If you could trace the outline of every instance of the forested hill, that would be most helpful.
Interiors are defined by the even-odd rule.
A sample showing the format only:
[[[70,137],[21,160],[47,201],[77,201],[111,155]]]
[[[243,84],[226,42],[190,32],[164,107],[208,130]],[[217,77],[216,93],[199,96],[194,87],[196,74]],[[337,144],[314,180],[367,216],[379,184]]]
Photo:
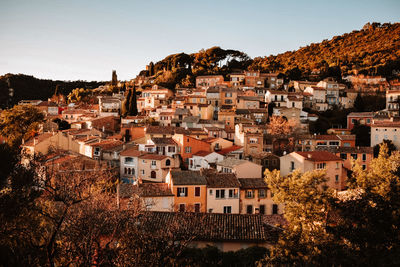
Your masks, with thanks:
[[[75,88],[94,88],[106,83],[104,82],[71,81],[58,81],[34,78],[36,77],[20,74],[7,74],[0,77],[0,107],[4,108],[9,99],[9,88],[14,89],[14,95],[8,104],[12,105],[17,103],[21,100],[32,99],[37,99],[46,100],[53,95],[56,89],[60,93],[67,95]]]
[[[184,87],[193,86],[195,77],[199,75],[218,74],[226,75],[232,72],[244,70],[259,70],[263,72],[277,72],[283,74],[289,79],[320,79],[330,76],[339,77],[354,73],[364,74],[390,76],[393,70],[400,70],[400,23],[391,24],[367,23],[362,29],[334,37],[330,40],[325,40],[320,43],[313,43],[305,47],[273,56],[263,57],[257,57],[252,60],[243,52],[235,50],[226,50],[219,47],[214,47],[191,54],[180,53],[170,55],[154,64],[150,62],[147,69],[139,74],[153,77],[156,83],[173,89],[176,84]]]
[[[269,72],[281,72],[293,77],[300,76],[306,77],[313,73],[322,76],[329,74],[340,74],[345,75],[350,74],[356,71],[360,74],[364,74],[390,76],[393,70],[400,70],[400,23],[396,23],[392,24],[388,23],[383,24],[377,23],[367,23],[362,29],[334,37],[330,40],[325,40],[320,43],[313,43],[305,47],[273,56],[255,58],[249,68],[255,70],[259,70]]]
[[[196,53],[189,54],[183,53],[173,54],[168,56],[162,60],[155,63],[151,62],[150,63],[147,70],[141,72],[140,75],[142,75],[154,78],[157,84],[173,89],[174,89],[176,84],[185,87],[189,87],[194,86],[195,77],[201,75],[214,75],[219,74],[226,75],[234,71],[246,69],[252,61],[244,52],[228,49],[226,50],[216,46],[205,50],[203,49]]]

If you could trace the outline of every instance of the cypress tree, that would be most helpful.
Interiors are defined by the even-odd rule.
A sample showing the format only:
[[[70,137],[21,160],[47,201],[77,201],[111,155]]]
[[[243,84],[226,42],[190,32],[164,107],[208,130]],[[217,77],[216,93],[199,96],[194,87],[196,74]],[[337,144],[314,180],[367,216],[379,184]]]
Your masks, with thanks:
[[[128,115],[132,116],[136,116],[138,113],[137,104],[136,87],[134,84],[132,91],[131,96],[130,94],[129,108]]]
[[[364,103],[363,99],[359,93],[358,93],[354,103],[354,108],[359,112],[363,112],[364,110]]]
[[[123,102],[121,111],[121,115],[124,117],[129,114],[128,113],[130,107],[130,103],[132,92],[132,91],[128,89],[128,92],[124,101]]]

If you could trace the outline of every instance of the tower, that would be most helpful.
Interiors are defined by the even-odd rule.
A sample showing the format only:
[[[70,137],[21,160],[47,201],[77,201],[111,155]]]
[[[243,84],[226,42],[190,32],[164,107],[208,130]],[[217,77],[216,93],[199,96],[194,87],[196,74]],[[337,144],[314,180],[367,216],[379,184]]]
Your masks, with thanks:
[[[116,86],[118,82],[116,71],[117,70],[113,70],[112,73],[112,77],[111,84],[112,86]]]

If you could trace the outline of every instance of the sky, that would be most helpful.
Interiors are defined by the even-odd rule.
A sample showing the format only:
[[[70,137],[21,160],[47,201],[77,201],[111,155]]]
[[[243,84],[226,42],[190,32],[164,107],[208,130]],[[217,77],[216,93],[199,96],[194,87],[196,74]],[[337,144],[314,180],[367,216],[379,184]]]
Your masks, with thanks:
[[[125,0],[0,0],[0,75],[8,73],[23,73],[40,78],[66,80],[110,80],[112,71],[116,69],[119,80],[131,80],[151,61],[156,62],[171,54],[184,52],[192,53],[215,46],[243,51],[252,57],[273,55],[332,38],[337,35],[361,29],[366,22],[400,22],[400,0],[327,1],[299,0],[288,1],[226,0],[183,1],[173,0]]]

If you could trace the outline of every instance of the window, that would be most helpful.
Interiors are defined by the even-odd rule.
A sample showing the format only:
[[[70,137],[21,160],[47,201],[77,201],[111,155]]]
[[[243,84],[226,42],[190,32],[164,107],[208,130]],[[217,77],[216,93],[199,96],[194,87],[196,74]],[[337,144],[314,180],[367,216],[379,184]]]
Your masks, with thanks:
[[[195,197],[200,197],[200,187],[195,187]]]
[[[168,152],[173,153],[175,152],[175,147],[173,146],[168,146]]]
[[[178,187],[177,190],[177,197],[186,197],[188,194],[188,188],[186,187]]]
[[[258,192],[258,197],[261,198],[265,198],[266,194],[265,193],[265,189],[259,189]]]
[[[278,214],[278,205],[277,204],[273,204],[272,207],[272,214]]]
[[[256,144],[257,143],[257,139],[255,138],[250,138],[250,143],[252,144]]]
[[[179,212],[185,212],[185,204],[179,204]]]
[[[152,159],[151,166],[155,166],[154,167],[156,166],[156,162],[157,161],[153,160]]]
[[[356,119],[351,119],[351,123],[354,124],[356,123]]]
[[[238,190],[236,189],[229,189],[229,190],[228,194],[229,198],[237,198],[238,196]]]
[[[352,153],[351,156],[355,161],[357,158],[357,154],[356,153]]]
[[[335,175],[335,182],[338,183],[339,181],[339,175]]]
[[[339,146],[339,142],[337,141],[330,141],[329,144],[331,146]]]
[[[217,199],[221,199],[225,198],[225,190],[223,189],[219,189],[221,190],[216,190],[216,194],[215,198]]]
[[[253,206],[251,205],[247,205],[246,212],[248,214],[252,214],[253,212]]]
[[[260,205],[259,208],[259,213],[261,214],[265,214],[265,205]]]
[[[213,195],[213,190],[211,188],[209,191],[209,195]]]
[[[336,162],[336,169],[339,169],[339,162]]]
[[[171,164],[171,163],[170,159],[167,159],[165,163],[166,166],[170,166]]]
[[[225,92],[225,97],[232,97],[232,93],[228,92],[226,94]]]
[[[223,213],[231,213],[231,206],[224,206],[223,209]]]
[[[246,190],[246,198],[253,198],[254,196],[254,194],[252,190]]]
[[[291,161],[291,164],[290,171],[293,171],[295,168],[295,162],[293,161]]]
[[[371,121],[372,120],[368,119],[366,120],[367,124],[370,124]]]
[[[146,174],[145,173],[145,170],[141,170],[142,175]]]
[[[232,169],[224,167],[223,169],[223,173],[232,173]]]
[[[364,170],[366,169],[366,165],[364,163],[362,166],[363,171]]]
[[[151,178],[156,179],[156,172],[155,171],[151,171]]]
[[[344,159],[345,161],[347,158],[347,154],[345,153],[340,153],[340,158]]]
[[[200,211],[200,203],[195,203],[194,206],[194,212],[199,213]]]
[[[362,155],[362,160],[365,161],[366,161],[367,156],[364,152]]]
[[[125,160],[125,164],[126,164],[130,165],[134,163],[134,159],[131,157],[126,157]]]
[[[187,146],[186,148],[185,146],[185,153],[191,153],[191,147]]]
[[[317,163],[317,169],[326,169],[326,163]]]

